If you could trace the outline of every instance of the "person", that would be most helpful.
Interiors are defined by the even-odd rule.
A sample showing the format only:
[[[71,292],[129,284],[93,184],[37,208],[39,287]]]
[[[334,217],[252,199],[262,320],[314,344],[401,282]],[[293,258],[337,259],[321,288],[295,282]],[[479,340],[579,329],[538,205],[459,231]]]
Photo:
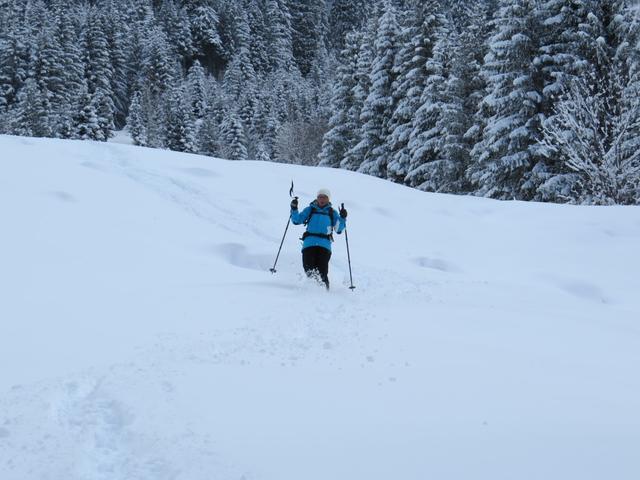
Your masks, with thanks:
[[[342,233],[346,226],[347,211],[342,207],[338,213],[330,203],[331,194],[329,190],[323,188],[318,191],[316,200],[299,213],[298,208],[298,200],[296,196],[291,202],[291,220],[294,225],[306,224],[306,230],[303,235],[302,258],[304,270],[308,277],[318,276],[329,290],[329,284],[328,271],[334,230],[338,235]]]

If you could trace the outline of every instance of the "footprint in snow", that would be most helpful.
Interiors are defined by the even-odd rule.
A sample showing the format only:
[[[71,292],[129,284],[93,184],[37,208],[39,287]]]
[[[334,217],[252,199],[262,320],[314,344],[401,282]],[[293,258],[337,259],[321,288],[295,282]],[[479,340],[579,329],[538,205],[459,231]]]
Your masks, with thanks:
[[[440,271],[450,273],[460,273],[462,270],[451,262],[438,258],[418,257],[413,259],[413,263],[421,267]]]
[[[183,172],[196,177],[205,178],[211,178],[220,177],[217,173],[211,170],[203,168],[195,167],[189,168],[180,168],[179,170]]]
[[[48,193],[52,196],[52,197],[63,202],[70,203],[75,203],[77,202],[76,198],[72,195],[66,192],[62,191],[56,191]]]
[[[262,271],[268,271],[269,268],[272,261],[272,256],[268,255],[251,254],[247,252],[247,248],[243,245],[235,243],[226,243],[214,247],[214,252],[230,264],[237,267]]]

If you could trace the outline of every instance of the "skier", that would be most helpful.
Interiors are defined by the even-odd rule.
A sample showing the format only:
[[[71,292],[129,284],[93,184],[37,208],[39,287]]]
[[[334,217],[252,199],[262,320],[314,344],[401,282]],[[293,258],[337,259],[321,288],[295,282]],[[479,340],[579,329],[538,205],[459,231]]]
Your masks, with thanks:
[[[306,230],[303,235],[302,258],[304,270],[308,277],[318,276],[329,290],[328,268],[331,255],[331,244],[333,240],[333,231],[340,235],[346,226],[347,211],[342,207],[338,214],[329,201],[331,196],[329,189],[320,189],[315,200],[301,212],[298,211],[298,200],[296,196],[291,202],[291,219],[294,225],[306,224]]]

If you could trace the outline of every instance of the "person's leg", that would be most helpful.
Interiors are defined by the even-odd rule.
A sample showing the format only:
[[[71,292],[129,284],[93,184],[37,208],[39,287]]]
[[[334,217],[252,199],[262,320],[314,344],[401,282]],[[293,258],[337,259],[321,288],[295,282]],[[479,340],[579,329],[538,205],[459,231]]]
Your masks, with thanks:
[[[320,247],[317,258],[318,262],[317,267],[320,274],[321,279],[325,284],[327,289],[329,289],[329,282],[328,275],[329,263],[331,255],[331,251]]]
[[[307,276],[310,277],[312,276],[315,268],[316,268],[315,264],[316,264],[315,260],[314,247],[309,247],[302,250],[302,256],[303,268]]]

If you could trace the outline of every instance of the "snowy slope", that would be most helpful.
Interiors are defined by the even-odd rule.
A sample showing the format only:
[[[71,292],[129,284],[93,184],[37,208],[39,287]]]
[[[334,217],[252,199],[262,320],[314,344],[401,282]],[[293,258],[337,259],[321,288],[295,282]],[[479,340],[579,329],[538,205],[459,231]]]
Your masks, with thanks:
[[[351,172],[253,162],[233,162],[122,145],[0,137],[0,479],[157,480],[527,479],[640,479],[640,314],[639,281],[640,209],[556,206],[427,194]],[[310,201],[317,188],[330,187],[335,203],[346,202],[356,291],[349,291],[345,239],[337,236],[331,267],[332,291],[328,293],[300,276],[299,226],[289,232],[275,277],[269,273],[287,218],[291,178],[303,203]]]

